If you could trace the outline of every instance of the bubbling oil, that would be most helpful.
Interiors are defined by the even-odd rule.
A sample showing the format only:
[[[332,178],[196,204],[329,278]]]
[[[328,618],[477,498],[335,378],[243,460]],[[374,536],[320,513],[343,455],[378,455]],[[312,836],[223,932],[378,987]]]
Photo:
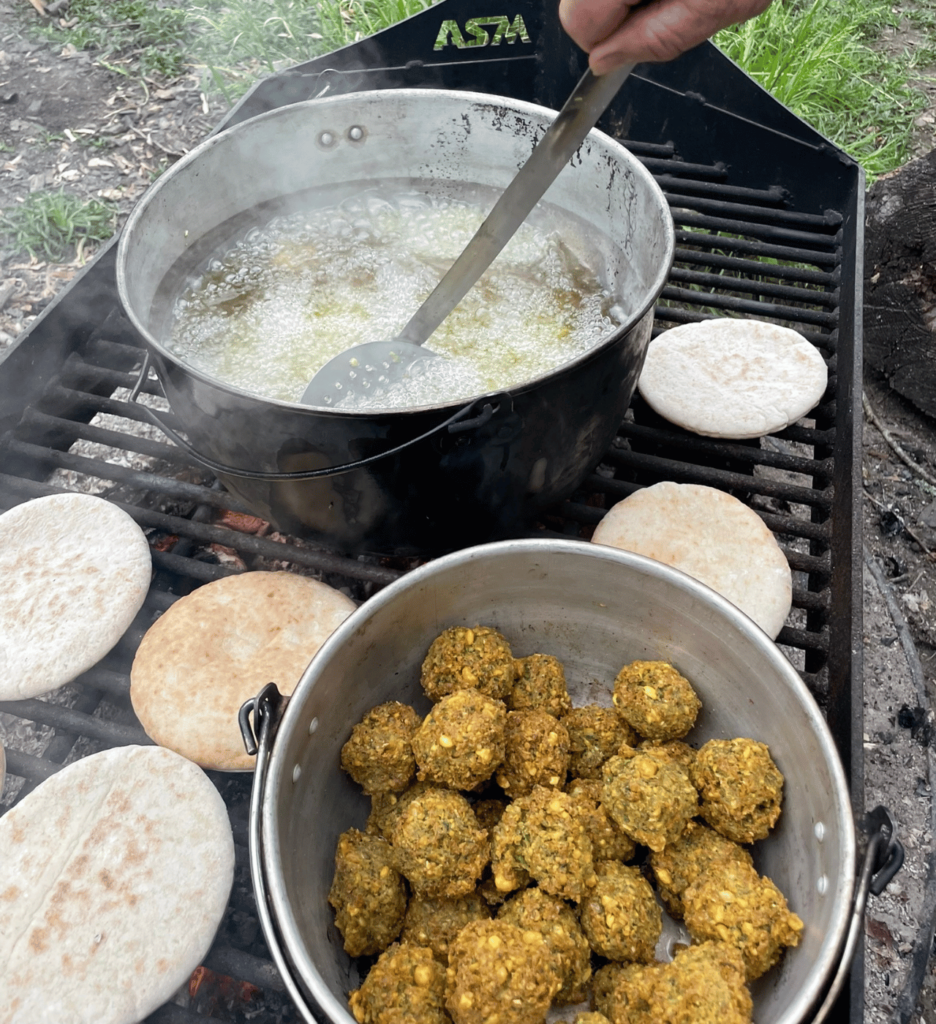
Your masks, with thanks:
[[[174,305],[170,349],[189,365],[233,386],[267,398],[297,403],[315,372],[332,357],[358,343],[393,339],[461,252],[486,216],[483,203],[422,191],[385,186],[371,188],[334,206],[285,213],[249,231],[188,284]],[[432,369],[378,395],[346,389],[342,408],[401,408],[455,401],[529,381],[581,355],[618,326],[613,300],[594,273],[563,239],[563,225],[553,218],[548,225],[527,221],[469,293],[424,346],[448,358],[434,361]]]

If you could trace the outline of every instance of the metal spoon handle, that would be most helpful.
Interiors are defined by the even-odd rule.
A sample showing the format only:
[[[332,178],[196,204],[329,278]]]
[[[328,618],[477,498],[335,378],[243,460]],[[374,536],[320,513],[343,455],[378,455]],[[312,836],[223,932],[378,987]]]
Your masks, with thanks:
[[[635,65],[629,64],[599,77],[587,70],[529,158],[495,204],[485,220],[461,254],[403,329],[397,338],[421,346],[467,293],[504,247],[573,155],[621,87]]]

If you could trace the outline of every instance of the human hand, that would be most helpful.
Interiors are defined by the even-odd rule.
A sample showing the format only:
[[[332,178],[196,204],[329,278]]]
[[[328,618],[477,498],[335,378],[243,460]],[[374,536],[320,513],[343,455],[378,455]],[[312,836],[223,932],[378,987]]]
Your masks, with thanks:
[[[559,0],[559,16],[563,27],[573,40],[589,54],[589,64],[594,74],[604,74],[625,63],[660,62],[671,60],[700,43],[721,29],[754,17],[768,7],[771,0],[655,0],[634,10],[641,0]]]

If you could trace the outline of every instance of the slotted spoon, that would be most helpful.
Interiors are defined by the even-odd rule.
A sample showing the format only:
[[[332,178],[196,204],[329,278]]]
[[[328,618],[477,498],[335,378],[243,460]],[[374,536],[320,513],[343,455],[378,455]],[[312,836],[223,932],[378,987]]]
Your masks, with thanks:
[[[572,156],[615,96],[635,65],[629,64],[600,77],[587,70],[527,160],[495,204],[475,235],[396,338],[355,345],[326,362],[313,376],[301,399],[302,404],[327,407],[339,405],[350,389],[356,391],[362,387],[375,394],[377,388],[386,389],[414,375],[426,372],[432,364],[446,358],[421,347],[492,263]]]

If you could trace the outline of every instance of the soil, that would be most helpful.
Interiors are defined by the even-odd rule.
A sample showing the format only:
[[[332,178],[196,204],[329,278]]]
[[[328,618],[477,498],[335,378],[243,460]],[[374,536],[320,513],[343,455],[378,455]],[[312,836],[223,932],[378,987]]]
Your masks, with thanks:
[[[867,808],[880,803],[892,810],[908,857],[904,868],[882,897],[871,899],[867,916],[867,1021],[936,1021],[936,974],[929,959],[936,894],[931,853],[933,838],[933,709],[936,705],[936,423],[890,389],[886,382],[868,371],[864,383],[867,416],[864,439],[865,647]],[[27,0],[0,0],[0,211],[11,210],[32,191],[57,188],[85,198],[96,197],[114,204],[118,226],[155,176],[204,138],[224,115],[224,103],[203,93],[198,75],[188,73],[171,80],[140,79],[100,67],[91,54],[32,40],[22,28],[36,13]],[[54,263],[6,248],[0,235],[0,356],[80,267],[91,251],[77,251],[65,263]],[[922,156],[936,145],[936,85],[924,80],[930,107],[916,117],[913,153]],[[907,24],[890,35],[885,45],[899,47],[912,40],[914,29]]]
[[[152,180],[213,130],[227,106],[202,92],[199,75],[190,72],[175,79],[144,79],[113,71],[96,64],[92,53],[33,39],[27,31],[27,20],[37,14],[24,0],[0,0],[0,211],[8,213],[35,191],[60,190],[83,199],[97,199],[113,206],[118,228]],[[65,263],[55,263],[16,249],[0,230],[0,355],[87,260],[92,252],[91,246],[74,252]]]

